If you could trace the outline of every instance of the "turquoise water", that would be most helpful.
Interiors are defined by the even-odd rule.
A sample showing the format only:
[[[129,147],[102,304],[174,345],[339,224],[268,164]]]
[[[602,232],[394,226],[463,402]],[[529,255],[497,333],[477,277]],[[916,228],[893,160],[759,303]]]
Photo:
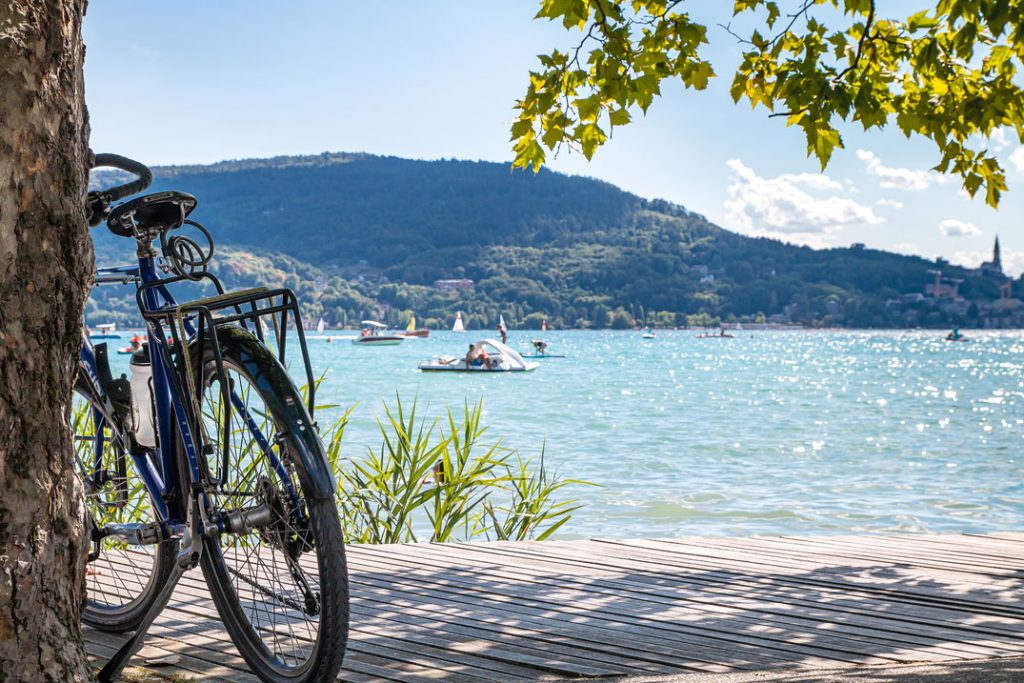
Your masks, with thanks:
[[[939,332],[740,332],[735,339],[697,339],[693,331],[659,332],[656,341],[641,340],[639,332],[546,332],[552,353],[566,353],[569,358],[544,360],[535,372],[514,374],[419,373],[417,362],[442,353],[460,354],[479,334],[432,333],[428,339],[411,339],[396,347],[363,348],[342,340],[310,340],[314,371],[327,373],[319,403],[358,404],[344,441],[349,456],[380,444],[375,419],[398,391],[406,402],[415,398],[429,416],[482,399],[490,436],[533,456],[546,444],[547,462],[564,475],[601,485],[574,489],[586,507],[577,512],[561,537],[870,532],[977,531],[1020,529],[1024,522],[1024,332],[973,333],[970,344],[947,343]],[[533,333],[512,331],[509,344],[523,351]]]

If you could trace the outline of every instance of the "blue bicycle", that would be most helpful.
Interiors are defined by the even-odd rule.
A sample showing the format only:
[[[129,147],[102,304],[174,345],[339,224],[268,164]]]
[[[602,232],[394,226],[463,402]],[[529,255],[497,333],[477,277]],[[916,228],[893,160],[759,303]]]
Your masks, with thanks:
[[[93,344],[84,332],[71,421],[75,437],[77,465],[86,494],[89,549],[83,622],[102,630],[135,633],[100,673],[101,681],[116,678],[186,571],[200,564],[216,611],[246,662],[262,680],[294,682],[333,680],[341,665],[348,633],[348,585],[343,538],[334,497],[335,485],[313,417],[315,389],[296,299],[291,290],[259,288],[229,293],[207,268],[215,248],[207,228],[189,218],[198,201],[191,195],[174,191],[160,192],[113,204],[148,187],[152,175],[146,166],[117,155],[97,155],[95,163],[137,175],[137,180],[88,195],[90,226],[105,221],[113,234],[135,240],[138,265],[99,269],[96,284],[134,285],[137,306],[146,326],[145,342],[130,355],[131,376],[112,377],[106,344]],[[286,371],[289,324],[294,324],[307,387],[304,397]],[[198,283],[212,290],[209,296],[177,302],[171,291],[195,289]],[[200,617],[214,615],[204,601],[189,601]]]

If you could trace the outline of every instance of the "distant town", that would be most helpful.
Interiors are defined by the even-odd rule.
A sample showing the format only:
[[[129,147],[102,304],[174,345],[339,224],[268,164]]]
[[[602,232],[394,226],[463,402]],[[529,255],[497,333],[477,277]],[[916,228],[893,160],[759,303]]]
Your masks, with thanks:
[[[939,268],[928,271],[934,276],[934,281],[926,284],[921,293],[908,293],[885,302],[886,308],[894,314],[904,314],[908,322],[918,318],[922,308],[936,309],[955,319],[962,319],[973,322],[979,327],[991,329],[1024,327],[1024,301],[1012,296],[1012,281],[1004,272],[1001,257],[999,240],[996,236],[991,260],[968,272],[972,275],[999,281],[999,298],[994,300],[970,299],[961,295],[960,285],[964,282],[964,278],[948,276]]]

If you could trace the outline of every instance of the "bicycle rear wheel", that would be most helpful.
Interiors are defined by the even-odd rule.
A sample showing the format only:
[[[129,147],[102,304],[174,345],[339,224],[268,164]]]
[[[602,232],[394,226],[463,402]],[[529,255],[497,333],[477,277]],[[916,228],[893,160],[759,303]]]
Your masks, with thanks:
[[[107,524],[150,523],[157,520],[147,492],[123,441],[127,438],[113,427],[114,418],[107,414],[103,403],[94,397],[88,383],[80,381],[76,385],[72,400],[71,418],[77,473],[84,486],[90,536],[89,553],[86,567],[85,596],[81,618],[84,623],[103,631],[118,632],[135,630],[171,572],[176,542],[169,541],[147,546],[131,546],[111,535],[98,540],[92,533]],[[97,438],[102,442],[98,468],[96,458]]]
[[[227,533],[206,540],[201,565],[217,610],[244,659],[262,680],[296,682],[333,680],[341,666],[348,634],[348,588],[344,546],[332,490],[316,484],[316,473],[309,471],[309,463],[325,462],[324,450],[298,392],[275,356],[254,337],[237,328],[223,328],[218,331],[231,398],[231,426],[228,441],[230,460],[210,504],[224,518],[239,520],[259,509],[265,520],[253,529]],[[225,445],[221,424],[224,408],[221,381],[211,351],[201,360],[200,405],[206,430],[215,446],[212,458],[219,468]]]

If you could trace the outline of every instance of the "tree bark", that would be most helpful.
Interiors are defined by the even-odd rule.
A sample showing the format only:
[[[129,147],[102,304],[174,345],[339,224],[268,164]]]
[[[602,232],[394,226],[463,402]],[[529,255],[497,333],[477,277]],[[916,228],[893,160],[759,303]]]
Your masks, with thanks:
[[[67,681],[91,679],[79,623],[82,594],[83,507],[80,486],[74,475],[68,409],[80,338],[82,309],[92,272],[92,248],[85,224],[84,202],[89,161],[87,113],[84,100],[82,23],[86,0],[0,0],[0,681]]]

